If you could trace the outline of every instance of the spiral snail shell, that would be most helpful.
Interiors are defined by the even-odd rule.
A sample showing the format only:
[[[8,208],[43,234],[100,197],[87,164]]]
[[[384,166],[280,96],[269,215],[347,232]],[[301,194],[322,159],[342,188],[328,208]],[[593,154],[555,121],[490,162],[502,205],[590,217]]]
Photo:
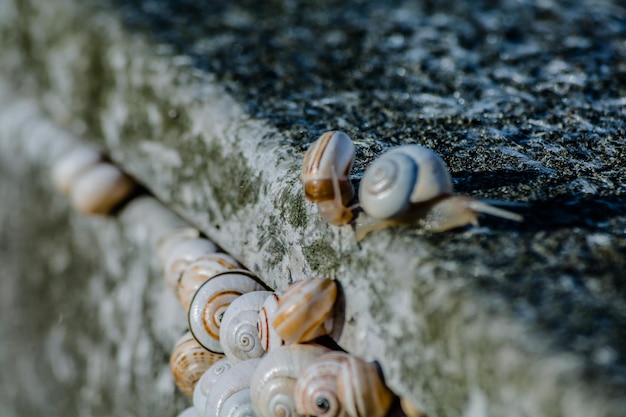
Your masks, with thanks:
[[[297,379],[303,369],[316,358],[330,350],[322,346],[313,344],[295,344],[279,347],[270,351],[261,360],[253,374],[250,386],[250,393],[253,407],[258,417],[290,417],[301,416],[295,411],[294,390]]]
[[[198,343],[188,331],[176,344],[170,357],[170,369],[176,384],[187,396],[191,397],[197,382],[209,367],[224,357],[223,355],[210,352],[202,347]]]
[[[354,197],[354,189],[348,177],[353,165],[355,156],[355,148],[353,143],[345,133],[338,131],[331,131],[323,134],[314,142],[304,156],[301,178],[305,193],[305,197],[312,202],[317,203],[319,213],[327,222],[336,225],[343,225],[349,223],[353,217],[352,208],[345,205]]]
[[[226,310],[222,319],[219,334],[219,339],[225,354],[231,361],[234,364],[250,359],[258,358],[265,354],[260,338],[257,325],[259,312],[265,300],[272,293],[269,291],[253,291],[242,295],[233,301]]]
[[[201,238],[190,238],[176,241],[171,247],[164,259],[164,264],[165,278],[168,285],[176,295],[178,283],[183,273],[192,262],[204,256],[210,255],[215,253],[217,249],[216,245],[207,239]]]
[[[176,287],[176,296],[181,303],[185,311],[188,311],[191,300],[198,288],[205,282],[219,273],[240,268],[240,266],[236,260],[227,254],[219,253],[213,253],[201,257],[188,265],[178,281]]]
[[[103,160],[103,155],[99,150],[90,146],[78,146],[56,161],[53,166],[51,176],[54,185],[63,195],[69,195],[74,182],[87,170]]]
[[[190,331],[201,345],[211,351],[220,353],[224,351],[220,341],[220,329],[223,316],[229,305],[238,297],[248,292],[264,290],[264,288],[253,274],[244,270],[234,270],[221,273],[208,280],[198,288],[191,302],[188,314]]]
[[[117,206],[129,197],[135,188],[136,184],[132,179],[115,166],[104,162],[99,162],[80,173],[71,186],[70,199],[74,208],[78,211],[85,214],[96,214],[105,215],[110,213]]]
[[[252,406],[250,394],[250,385],[252,376],[261,359],[257,358],[243,361],[233,366],[221,375],[216,381],[213,388],[209,393],[205,413],[202,417],[256,417]]]
[[[329,333],[332,328],[332,314],[337,296],[337,284],[331,279],[310,279],[293,283],[279,299],[276,310],[270,318],[272,325],[278,334],[287,344],[310,341],[318,337]]]
[[[232,366],[228,358],[222,358],[207,369],[198,381],[194,389],[193,396],[193,403],[197,416],[204,416],[208,414],[207,409],[208,403],[207,405],[208,398],[215,384],[225,372],[227,372]]]
[[[366,214],[357,220],[357,239],[360,240],[371,231],[390,226],[405,224],[417,224],[427,230],[438,232],[470,224],[476,225],[478,214],[483,213],[521,222],[521,216],[492,206],[469,197],[453,195],[453,189],[450,175],[442,159],[430,149],[417,145],[406,145],[394,149],[384,154],[372,163],[365,172],[359,190],[360,205]]]
[[[285,344],[285,342],[279,335],[271,324],[270,319],[274,314],[278,307],[278,303],[281,293],[274,292],[269,295],[264,302],[259,312],[258,319],[258,330],[263,349],[267,352],[277,347]]]

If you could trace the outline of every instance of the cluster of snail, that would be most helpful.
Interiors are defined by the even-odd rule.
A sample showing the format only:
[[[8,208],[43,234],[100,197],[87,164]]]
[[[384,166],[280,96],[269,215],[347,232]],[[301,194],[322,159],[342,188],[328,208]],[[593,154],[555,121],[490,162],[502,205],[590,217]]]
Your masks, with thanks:
[[[311,146],[304,156],[301,177],[306,199],[317,204],[320,216],[332,225],[344,225],[351,222],[358,207],[363,211],[355,221],[357,240],[361,240],[372,231],[392,226],[405,225],[416,225],[426,230],[439,232],[470,224],[477,225],[478,214],[484,213],[515,221],[523,221],[521,216],[466,196],[455,195],[450,174],[443,160],[434,151],[419,145],[404,145],[387,152],[373,162],[365,171],[358,192],[359,204],[348,206],[355,194],[349,175],[355,159],[355,145],[345,133],[337,131],[323,133]]]

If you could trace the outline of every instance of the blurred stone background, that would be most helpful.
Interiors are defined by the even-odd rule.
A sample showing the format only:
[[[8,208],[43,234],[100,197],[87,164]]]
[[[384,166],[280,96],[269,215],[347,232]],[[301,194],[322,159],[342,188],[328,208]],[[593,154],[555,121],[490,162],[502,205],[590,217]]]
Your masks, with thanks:
[[[173,416],[189,403],[174,388],[167,366],[168,353],[185,326],[183,314],[165,288],[149,237],[152,230],[132,215],[91,219],[72,212],[66,200],[53,192],[48,179],[49,166],[77,140],[96,143],[154,195],[277,289],[304,277],[330,276],[341,281],[346,297],[346,326],[338,343],[347,350],[380,362],[390,387],[422,407],[429,416],[621,416],[626,408],[626,201],[624,195],[626,75],[626,8],[618,1],[478,1],[474,2],[386,1],[178,1],[0,0],[0,314],[0,415],[136,415]],[[326,129],[344,129],[357,143],[354,185],[375,156],[402,143],[419,143],[438,151],[450,168],[457,192],[477,197],[525,203],[512,208],[527,219],[521,225],[484,217],[479,227],[438,234],[399,228],[376,232],[357,245],[351,227],[334,228],[321,224],[314,206],[304,201],[298,179],[301,157],[310,142]]]

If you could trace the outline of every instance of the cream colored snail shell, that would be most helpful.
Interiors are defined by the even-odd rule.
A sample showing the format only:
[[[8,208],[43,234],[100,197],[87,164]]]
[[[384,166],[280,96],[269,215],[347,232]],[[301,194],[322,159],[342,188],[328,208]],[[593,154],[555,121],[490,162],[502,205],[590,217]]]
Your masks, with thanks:
[[[206,413],[207,403],[208,397],[215,384],[224,373],[233,366],[228,358],[223,358],[216,362],[210,367],[205,372],[198,381],[193,392],[193,402],[195,410],[198,416],[204,416]]]
[[[188,332],[177,342],[170,357],[170,369],[176,384],[187,396],[191,397],[197,382],[209,367],[224,357],[223,355],[210,352],[205,349],[194,339],[192,335]]]
[[[90,168],[103,160],[103,155],[99,150],[90,146],[78,146],[65,155],[54,163],[51,175],[52,181],[55,187],[64,195],[69,195],[72,187],[77,178],[83,173]]]
[[[277,347],[284,345],[285,341],[279,335],[271,324],[270,319],[274,314],[278,306],[279,299],[282,293],[274,292],[269,295],[264,302],[259,312],[257,325],[263,349],[267,352]]]
[[[135,182],[118,168],[108,163],[103,162],[99,162],[84,171],[74,180],[70,193],[70,199],[74,208],[78,211],[85,214],[97,214],[104,215],[108,214],[117,206],[129,197],[135,188]]]
[[[341,225],[349,223],[353,217],[352,209],[345,206],[354,196],[354,189],[348,177],[353,165],[355,156],[355,145],[345,133],[338,131],[331,131],[323,134],[314,142],[305,154],[302,167],[301,178],[306,198],[310,201],[317,203],[320,214],[327,222],[336,225]]]
[[[347,415],[343,405],[338,396],[338,376],[341,370],[342,365],[345,359],[340,352],[331,352],[323,355],[313,361],[300,373],[294,389],[294,395],[296,411],[300,414],[309,416],[340,417],[344,417]]]
[[[272,350],[262,358],[252,376],[250,388],[250,393],[253,407],[258,417],[277,417],[288,416],[293,417],[301,415],[295,412],[294,391],[297,378],[305,367],[315,359],[330,350],[320,345],[310,344],[295,344],[279,347]]]
[[[165,278],[169,288],[176,294],[178,282],[184,272],[190,264],[201,257],[213,254],[217,252],[217,246],[212,242],[207,239],[201,238],[190,238],[176,241],[171,247],[164,259],[164,264]]]
[[[276,310],[270,318],[271,323],[276,332],[287,344],[310,341],[320,336],[327,334],[332,330],[333,310],[337,296],[337,284],[331,279],[310,279],[293,283],[280,298]]]
[[[253,291],[242,295],[234,300],[227,308],[222,319],[219,333],[220,342],[226,356],[231,359],[231,363],[235,364],[247,360],[262,357],[265,353],[260,338],[259,331],[257,326],[259,311],[267,297],[272,293],[269,291]]]
[[[205,282],[219,273],[240,268],[241,267],[237,261],[229,255],[222,253],[213,253],[201,257],[188,265],[178,281],[176,287],[176,296],[181,303],[185,311],[188,311],[191,300],[199,287]]]
[[[188,314],[189,326],[191,332],[199,343],[208,350],[221,353],[224,351],[220,341],[220,329],[223,316],[229,305],[238,297],[248,292],[264,290],[263,286],[253,274],[244,270],[233,270],[220,273],[202,284],[196,292],[191,302]]]
[[[251,403],[250,388],[251,378],[261,359],[257,358],[247,360],[234,365],[220,376],[209,394],[204,415],[199,417],[256,417]]]

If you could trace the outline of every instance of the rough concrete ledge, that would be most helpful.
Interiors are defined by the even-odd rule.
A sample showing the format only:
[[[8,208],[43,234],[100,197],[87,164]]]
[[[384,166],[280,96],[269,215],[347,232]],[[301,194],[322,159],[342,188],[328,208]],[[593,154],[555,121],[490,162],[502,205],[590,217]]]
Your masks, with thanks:
[[[619,416],[626,407],[626,289],[621,278],[626,267],[624,172],[626,22],[623,7],[611,2],[554,3],[484,2],[470,10],[460,3],[443,10],[427,2],[414,5],[348,2],[343,6],[328,1],[314,11],[303,2],[270,2],[264,6],[219,2],[207,13],[195,2],[130,2],[118,10],[105,3],[50,0],[44,6],[25,0],[0,0],[0,70],[27,94],[32,94],[57,123],[77,135],[107,147],[112,157],[154,194],[278,290],[304,277],[330,276],[340,280],[346,295],[346,325],[339,342],[344,349],[380,362],[391,387],[424,407],[429,416]],[[328,128],[342,128],[356,139],[359,160],[354,178],[356,184],[369,160],[398,143],[419,142],[439,151],[451,168],[458,191],[481,197],[527,202],[523,226],[485,219],[484,227],[436,235],[405,229],[384,230],[356,245],[351,227],[333,228],[320,223],[315,208],[303,200],[297,174],[305,146]],[[53,153],[33,145],[16,102],[4,89],[0,141],[4,195],[28,194],[35,205],[39,192],[56,202],[43,183]],[[76,401],[88,413],[172,415],[174,406],[161,404],[171,397],[126,390],[97,383],[105,366],[93,368],[77,362],[75,375],[89,376]],[[70,216],[71,233],[59,231],[59,239],[75,251],[83,233],[90,234],[103,253],[126,235],[125,228]],[[161,355],[180,324],[159,326],[161,347],[145,342],[146,356],[118,353],[116,367],[131,366],[152,375],[165,365]],[[84,285],[101,285],[137,268],[142,271],[136,294],[143,293],[153,278],[138,264],[151,262],[147,251],[128,264],[104,260],[108,278],[93,277]],[[89,303],[98,308],[98,334],[116,333],[102,322],[111,314],[132,318],[142,312],[104,303]],[[42,407],[11,391],[7,413],[27,415]],[[58,207],[27,228],[34,238],[68,212]],[[24,276],[23,246],[3,244],[16,259],[7,276]],[[120,334],[100,348],[117,350],[134,338]],[[98,271],[98,252],[80,251],[91,271]],[[16,208],[2,209],[3,225],[14,222]],[[41,249],[38,258],[43,266],[58,258]],[[12,242],[19,233],[3,226],[3,242]],[[121,234],[107,239],[96,234],[111,228]],[[122,290],[120,285],[105,286],[105,294]],[[7,364],[17,348],[1,354]],[[43,333],[57,327],[43,320]],[[69,353],[81,343],[67,340]],[[63,275],[65,267],[50,271],[53,276]],[[44,341],[56,340],[53,332],[42,337]],[[305,48],[319,40],[324,48]],[[280,10],[280,18],[273,20],[272,9]],[[7,311],[17,306],[5,299]],[[72,335],[73,327],[59,327]]]

